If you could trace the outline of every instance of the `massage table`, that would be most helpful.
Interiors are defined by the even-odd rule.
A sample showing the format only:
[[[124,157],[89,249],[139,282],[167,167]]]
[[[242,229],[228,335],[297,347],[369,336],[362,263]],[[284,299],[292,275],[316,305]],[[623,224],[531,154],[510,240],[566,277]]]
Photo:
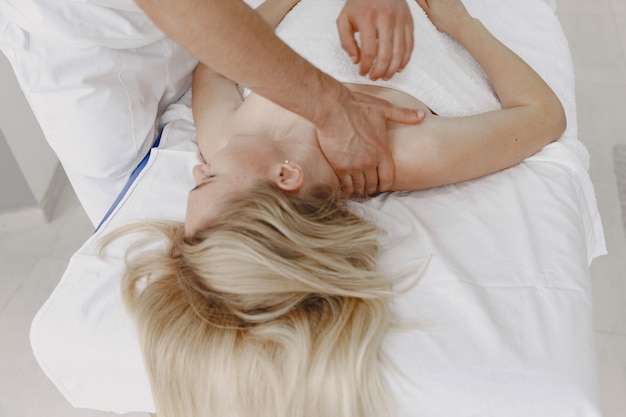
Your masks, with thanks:
[[[542,75],[563,102],[569,124],[561,139],[514,167],[474,180],[421,191],[382,194],[367,201],[349,203],[353,210],[384,228],[379,263],[386,272],[405,274],[391,308],[398,319],[412,326],[388,331],[380,348],[389,364],[385,375],[399,416],[458,417],[496,416],[501,417],[600,417],[595,355],[589,266],[594,258],[606,252],[602,228],[589,175],[587,149],[578,141],[573,69],[567,43],[551,3],[544,0],[466,0],[468,10]],[[150,151],[98,229],[72,257],[61,280],[32,322],[31,339],[34,354],[45,373],[73,406],[121,413],[156,411],[133,326],[122,305],[119,286],[125,251],[136,237],[126,236],[107,249],[105,258],[98,257],[98,241],[103,235],[125,224],[146,219],[183,220],[187,195],[193,184],[191,168],[200,162],[188,93],[160,115],[160,142]],[[417,5],[410,4],[415,13],[416,46],[409,68],[383,84],[412,93],[440,115],[463,115],[498,108],[498,103],[480,68],[459,45],[435,29]],[[277,29],[277,33],[299,53],[326,72],[347,83],[361,80],[338,43],[334,22],[343,2],[332,0],[302,0]]]

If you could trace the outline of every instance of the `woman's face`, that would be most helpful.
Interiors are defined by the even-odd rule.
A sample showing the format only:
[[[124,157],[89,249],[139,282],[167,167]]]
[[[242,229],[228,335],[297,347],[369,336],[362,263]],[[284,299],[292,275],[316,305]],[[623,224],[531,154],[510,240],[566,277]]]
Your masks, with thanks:
[[[189,193],[185,223],[185,235],[190,237],[203,228],[219,213],[220,208],[229,196],[234,193],[248,189],[256,182],[261,179],[269,179],[273,168],[279,155],[271,142],[258,140],[248,136],[238,136],[230,139],[227,145],[213,156],[207,163],[196,165],[192,171],[196,186]]]

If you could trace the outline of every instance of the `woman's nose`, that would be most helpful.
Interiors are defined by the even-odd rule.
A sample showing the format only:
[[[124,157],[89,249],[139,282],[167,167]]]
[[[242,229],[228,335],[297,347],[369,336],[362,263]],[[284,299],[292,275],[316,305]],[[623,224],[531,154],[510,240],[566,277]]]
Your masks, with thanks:
[[[205,181],[209,174],[210,166],[207,164],[198,164],[200,165],[196,165],[192,168],[192,172],[196,185],[198,185]]]

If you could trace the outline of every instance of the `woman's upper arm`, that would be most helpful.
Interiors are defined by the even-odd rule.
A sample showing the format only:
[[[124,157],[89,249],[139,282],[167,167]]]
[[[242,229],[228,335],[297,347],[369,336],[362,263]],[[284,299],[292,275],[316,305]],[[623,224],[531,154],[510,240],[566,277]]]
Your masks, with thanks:
[[[392,144],[392,152],[396,166],[396,179],[393,190],[409,190],[429,188],[476,178],[510,167],[529,157],[560,136],[562,128],[554,114],[559,109],[547,104],[534,104],[493,111],[465,117],[449,117],[429,116],[422,124],[408,127]]]

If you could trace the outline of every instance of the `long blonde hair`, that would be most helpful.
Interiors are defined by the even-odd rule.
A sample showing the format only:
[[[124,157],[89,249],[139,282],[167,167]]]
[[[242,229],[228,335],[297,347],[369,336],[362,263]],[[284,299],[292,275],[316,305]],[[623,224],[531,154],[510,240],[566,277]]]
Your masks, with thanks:
[[[323,197],[300,198],[286,195],[272,185],[261,184],[233,197],[210,226],[191,239],[185,239],[183,223],[152,222],[127,226],[106,238],[105,243],[129,233],[140,233],[140,237],[127,254],[127,264],[122,287],[123,298],[135,322],[159,417],[231,416],[244,417],[377,417],[390,414],[379,349],[381,339],[390,321],[391,280],[378,271],[376,264],[378,228],[349,211],[339,199]],[[155,248],[154,241],[166,241],[165,245]]]

